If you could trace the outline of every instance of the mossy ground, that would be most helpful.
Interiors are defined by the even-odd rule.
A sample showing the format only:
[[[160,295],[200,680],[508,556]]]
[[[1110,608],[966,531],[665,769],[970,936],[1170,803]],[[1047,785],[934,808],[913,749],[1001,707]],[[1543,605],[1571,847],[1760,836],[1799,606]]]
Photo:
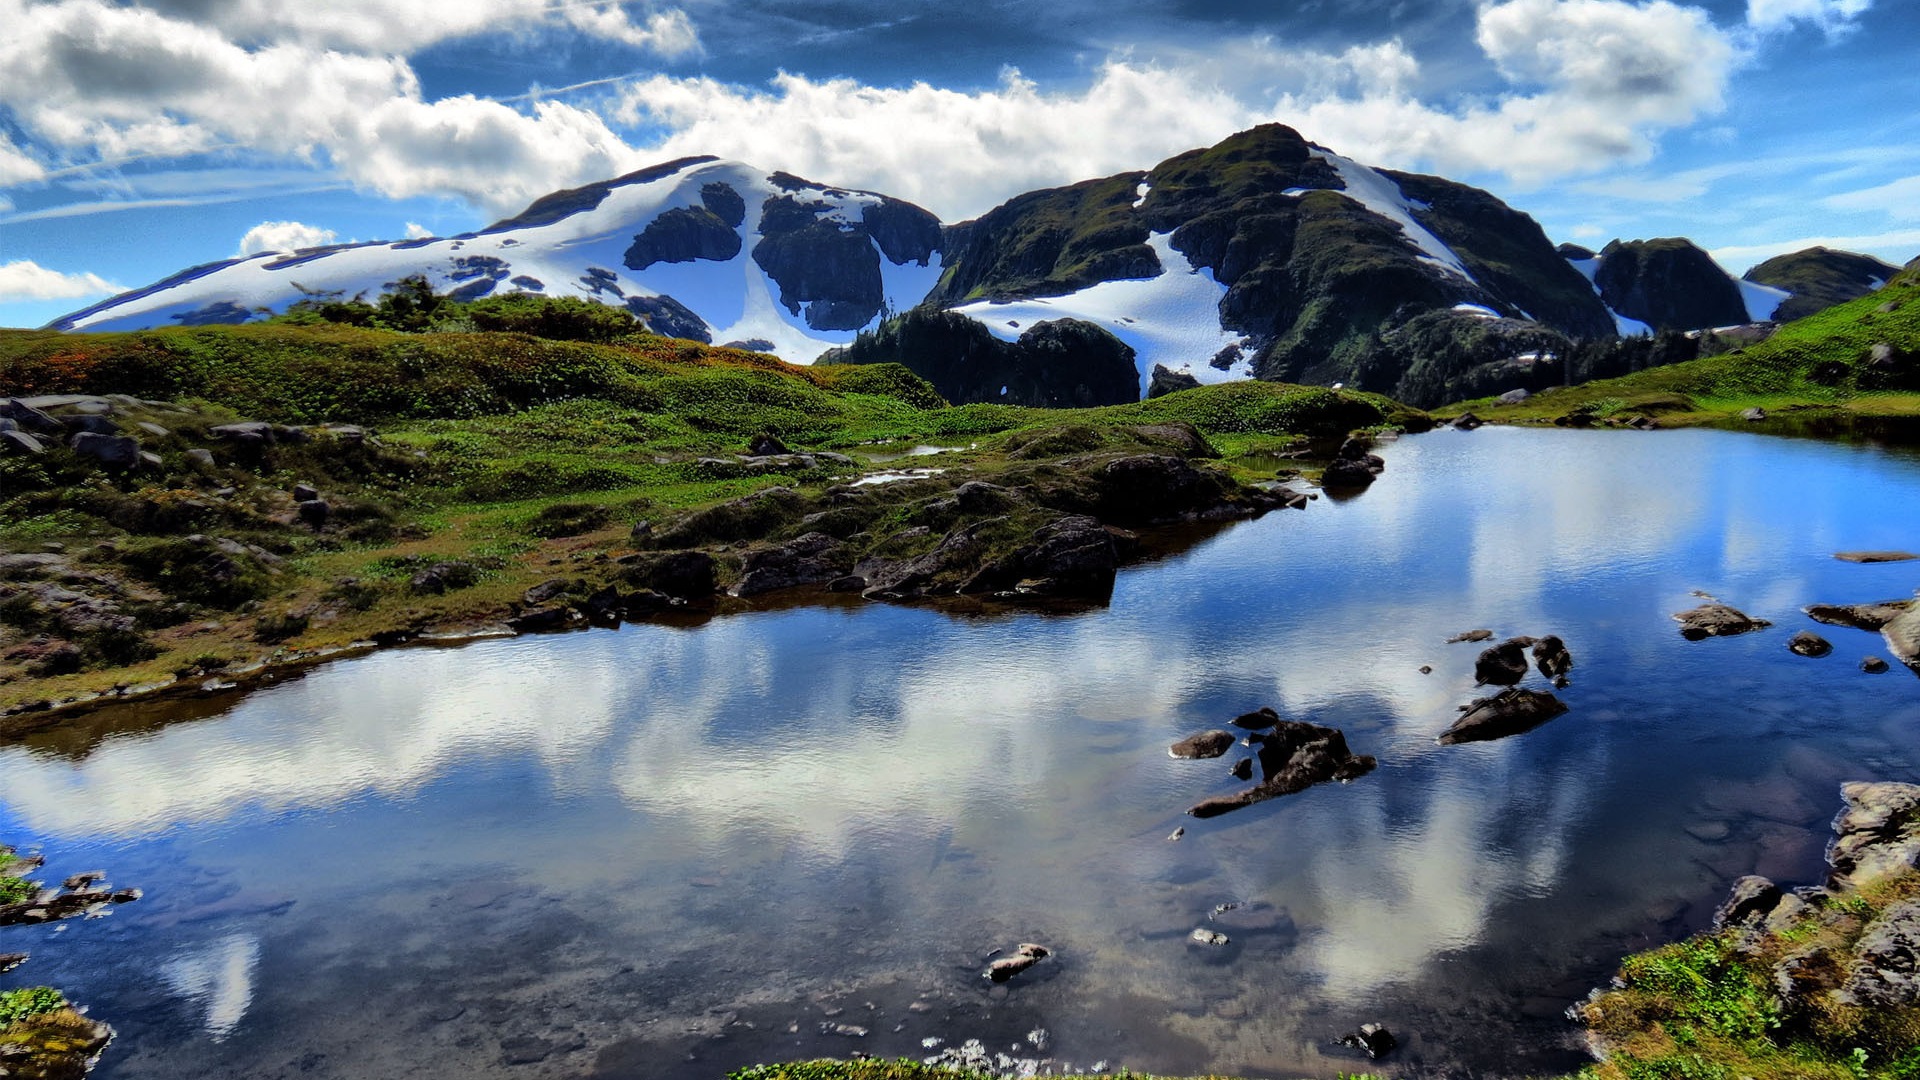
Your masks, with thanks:
[[[1619,974],[1625,985],[1584,1006],[1587,1022],[1606,1050],[1605,1060],[1581,1072],[1581,1080],[1907,1080],[1920,1074],[1920,1009],[1868,1010],[1824,1000],[1809,1015],[1783,1016],[1771,981],[1775,964],[1790,954],[1823,946],[1836,947],[1844,956],[1879,911],[1920,895],[1920,872],[1908,872],[1838,898],[1788,928],[1765,936],[1756,948],[1742,948],[1739,929],[1701,935],[1626,958]]]
[[[1920,384],[1906,385],[1871,369],[1867,362],[1874,345],[1885,343],[1909,354],[1920,352],[1920,271],[1906,271],[1875,293],[1785,325],[1765,341],[1718,355],[1537,394],[1516,405],[1500,405],[1492,399],[1469,401],[1435,411],[1447,418],[1469,410],[1486,420],[1513,423],[1545,423],[1582,411],[1602,420],[1654,415],[1661,426],[1753,426],[1740,418],[1745,409],[1764,408],[1780,430],[1842,428],[1850,421],[1920,417]]]
[[[92,558],[140,594],[127,602],[142,621],[139,648],[108,634],[89,642],[79,671],[33,671],[31,659],[0,660],[0,708],[174,679],[207,677],[301,651],[335,648],[401,627],[458,627],[500,618],[528,586],[627,551],[628,529],[776,485],[817,492],[920,444],[950,447],[954,452],[906,463],[988,475],[1015,463],[1008,446],[1043,428],[1092,432],[1061,453],[1127,441],[1109,434],[1132,425],[1191,421],[1228,457],[1371,427],[1422,424],[1425,415],[1372,395],[1255,382],[1197,389],[1138,404],[1074,411],[944,403],[926,383],[899,366],[797,368],[763,355],[638,334],[607,344],[548,340],[515,333],[403,333],[350,326],[265,324],[102,335],[0,330],[0,395],[121,394],[187,405],[185,411],[131,409],[126,416],[167,427],[167,436],[140,436],[162,465],[122,476],[104,475],[60,446],[39,457],[0,457],[0,552],[35,552],[57,544],[84,570]],[[241,419],[308,425],[351,422],[376,431],[365,444],[321,436],[247,455],[209,435],[212,426]],[[281,560],[280,569],[206,581],[181,539],[192,533],[251,543]],[[798,449],[845,452],[857,461],[749,470],[734,458],[763,433]],[[424,596],[407,588],[413,573],[454,558],[478,570],[472,586]],[[310,482],[334,506],[334,520],[319,533],[296,523],[290,490]],[[0,612],[0,653],[48,629],[21,613]],[[195,447],[213,448],[219,463],[211,470],[186,456]]]

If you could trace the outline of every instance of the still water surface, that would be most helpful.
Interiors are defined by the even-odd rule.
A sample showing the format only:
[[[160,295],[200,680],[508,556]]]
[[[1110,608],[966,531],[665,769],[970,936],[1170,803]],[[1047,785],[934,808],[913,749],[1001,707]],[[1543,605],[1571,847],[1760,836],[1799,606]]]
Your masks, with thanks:
[[[1487,431],[1409,437],[1385,449],[1389,470],[1371,492],[1234,527],[1182,553],[1122,574],[1109,608],[1082,615],[973,617],[878,605],[767,610],[680,629],[649,626],[385,653],[333,664],[247,696],[99,714],[80,727],[0,750],[0,837],[48,851],[50,877],[101,866],[148,897],[103,919],[6,934],[37,958],[9,979],[59,984],[119,1030],[99,1077],[714,1077],[750,1061],[827,1054],[925,1054],[921,1040],[982,1038],[997,1050],[1044,1026],[1055,1060],[1144,1070],[1329,1077],[1360,1065],[1329,1042],[1362,1021],[1385,1021],[1404,1046],[1375,1070],[1398,1075],[1543,1074],[1579,1063],[1563,1009],[1631,951],[1701,927],[1734,876],[1813,881],[1842,779],[1920,780],[1920,689],[1909,674],[1859,672],[1878,636],[1829,627],[1834,656],[1806,661],[1785,650],[1804,604],[1901,598],[1920,586],[1920,563],[1858,566],[1832,560],[1835,550],[1920,546],[1920,463],[1881,450],[1725,434]],[[1378,772],[1200,823],[1181,812],[1198,798],[1233,790],[1226,763],[1172,761],[1166,744],[1261,705],[1341,729]],[[1454,747],[1433,742],[1472,693],[1473,646],[1442,643],[1473,627],[1564,637],[1576,658],[1567,716],[1513,740]],[[1670,620],[1700,588],[1777,625],[1742,638],[1686,643]],[[987,952],[1040,941],[1058,956],[1000,990],[979,978]],[[1202,924],[1233,938],[1223,949],[1185,941]],[[867,1028],[866,1038],[820,1032],[827,1022]]]

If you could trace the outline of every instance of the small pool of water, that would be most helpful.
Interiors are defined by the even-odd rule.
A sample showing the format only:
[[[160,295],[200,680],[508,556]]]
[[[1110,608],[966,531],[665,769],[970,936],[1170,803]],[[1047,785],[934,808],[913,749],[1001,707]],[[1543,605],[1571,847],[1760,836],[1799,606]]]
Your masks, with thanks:
[[[1563,1008],[1607,977],[1622,954],[1699,929],[1737,875],[1813,881],[1842,779],[1920,780],[1920,688],[1909,674],[1858,671],[1878,636],[1826,627],[1835,655],[1808,661],[1786,651],[1804,604],[1906,597],[1920,584],[1920,564],[1848,565],[1832,553],[1920,544],[1920,466],[1883,451],[1713,432],[1483,431],[1409,437],[1382,449],[1388,469],[1364,496],[1272,515],[1120,576],[1110,607],[1078,615],[965,616],[883,605],[780,608],[706,622],[396,650],[328,665],[255,693],[122,709],[0,751],[0,836],[50,853],[49,877],[96,868],[148,895],[102,920],[6,931],[0,943],[37,956],[7,980],[60,984],[119,1030],[100,1077],[716,1077],[749,1061],[856,1052],[921,1056],[926,1038],[1004,1048],[1045,1027],[1056,1061],[1256,1076],[1548,1074],[1580,1062]],[[1182,814],[1195,800],[1235,789],[1224,761],[1172,761],[1167,744],[1261,705],[1341,729],[1377,772],[1203,822]],[[1434,740],[1472,696],[1473,647],[1443,641],[1476,627],[1564,637],[1576,660],[1566,717],[1506,741],[1442,748]],[[1696,603],[1701,589],[1777,625],[1742,638],[1684,642],[1669,615]],[[1055,956],[1002,988],[980,978],[989,952],[1043,942]],[[1370,1067],[1331,1042],[1363,1021],[1386,1022],[1403,1048]],[[1187,940],[1202,925],[1230,936],[1221,948]]]

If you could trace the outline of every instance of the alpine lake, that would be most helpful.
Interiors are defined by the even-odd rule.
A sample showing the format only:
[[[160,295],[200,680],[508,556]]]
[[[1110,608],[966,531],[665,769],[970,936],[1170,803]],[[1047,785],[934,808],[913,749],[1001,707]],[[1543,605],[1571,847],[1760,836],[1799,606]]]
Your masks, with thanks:
[[[1863,673],[1879,636],[1808,621],[1803,605],[1906,598],[1920,585],[1920,563],[1848,564],[1835,552],[1920,545],[1920,457],[1872,446],[1716,432],[1536,431],[1438,431],[1382,445],[1387,471],[1366,493],[1186,538],[1172,552],[1122,571],[1108,607],[1074,613],[965,613],[825,597],[707,621],[401,648],[318,666],[259,689],[100,710],[0,751],[0,837],[49,856],[48,878],[98,868],[147,895],[108,916],[9,932],[34,962],[7,979],[56,985],[118,1031],[95,1075],[104,1079],[237,1077],[702,1077],[758,1062],[860,1053],[921,1058],[977,1038],[988,1051],[1064,1066],[1265,1077],[1550,1075],[1585,1060],[1566,1007],[1607,981],[1623,955],[1703,928],[1738,875],[1815,883],[1844,779],[1920,781],[1920,689],[1908,672]],[[1259,707],[1339,729],[1376,771],[1201,821],[1184,810],[1242,787],[1221,760],[1174,760],[1168,745]],[[1436,743],[1475,690],[1476,645],[1446,640],[1471,629],[1563,637],[1574,659],[1563,717],[1498,742]],[[1697,589],[1775,625],[1743,636],[1686,641],[1670,615],[1698,605]],[[1401,1046],[1377,1063],[1335,1042],[1363,1022],[1385,1023]],[[1030,941],[1051,955],[1002,985],[982,977],[988,962]],[[1807,660],[1785,646],[1794,630],[1818,629],[1835,652]]]

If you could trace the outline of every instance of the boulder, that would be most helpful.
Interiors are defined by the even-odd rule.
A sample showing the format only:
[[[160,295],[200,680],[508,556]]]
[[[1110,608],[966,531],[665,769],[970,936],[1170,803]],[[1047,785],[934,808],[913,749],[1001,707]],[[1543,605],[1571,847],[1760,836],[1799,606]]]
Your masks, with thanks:
[[[1765,409],[1757,406],[1748,408],[1742,411],[1740,415],[1741,419],[1750,422],[1757,422],[1766,420],[1768,415]]]
[[[1342,459],[1331,462],[1322,473],[1320,486],[1331,491],[1356,491],[1363,490],[1374,482],[1376,474],[1366,462]]]
[[[330,518],[332,511],[330,504],[323,499],[313,498],[298,502],[296,508],[300,521],[317,531],[322,530]]]
[[[597,626],[617,626],[628,605],[617,586],[609,584],[589,595],[579,606],[580,613],[591,623]]]
[[[1887,661],[1876,656],[1868,656],[1861,661],[1860,668],[1863,672],[1873,674],[1885,673],[1890,669]]]
[[[1451,426],[1459,430],[1471,431],[1484,425],[1484,421],[1471,412],[1465,412],[1451,421]]]
[[[1565,678],[1573,665],[1573,660],[1562,639],[1554,635],[1549,635],[1537,640],[1532,646],[1532,655],[1541,674],[1550,680],[1560,680]]]
[[[1498,395],[1497,402],[1504,405],[1516,405],[1524,402],[1531,396],[1528,390],[1521,388],[1517,388]]]
[[[1844,1001],[1871,1009],[1907,1008],[1920,1004],[1920,901],[1909,900],[1886,908],[1868,927],[1854,947],[1855,959],[1841,992]]]
[[[207,430],[210,435],[215,438],[230,442],[242,447],[256,449],[272,445],[277,441],[274,426],[265,422],[257,421],[247,421],[232,424],[215,426]]]
[[[1836,553],[1834,557],[1839,560],[1859,564],[1871,564],[1920,560],[1920,555],[1902,551],[1845,551]]]
[[[769,433],[763,433],[751,439],[748,445],[748,456],[759,457],[779,455],[787,455],[792,452],[781,440]]]
[[[812,532],[793,540],[749,552],[744,559],[744,571],[739,581],[730,591],[734,596],[745,597],[782,589],[827,583],[846,574],[851,569],[854,559],[852,551],[839,541],[823,533]]]
[[[1445,640],[1449,644],[1458,643],[1476,643],[1490,640],[1494,635],[1492,631],[1487,629],[1475,629],[1455,634]]]
[[[983,977],[996,984],[1005,983],[1016,975],[1029,969],[1052,954],[1045,946],[1031,943],[1022,943],[1011,955],[991,961]]]
[[[199,468],[210,469],[215,466],[215,460],[212,452],[204,448],[193,448],[186,451],[184,456],[187,461]]]
[[[700,551],[670,551],[623,556],[618,561],[622,567],[622,579],[627,584],[685,600],[701,600],[712,596],[716,590],[716,565],[712,556]]]
[[[1170,756],[1182,759],[1209,759],[1221,757],[1231,749],[1238,740],[1232,733],[1222,730],[1213,730],[1189,737],[1173,744],[1169,749]]]
[[[1783,891],[1769,879],[1756,875],[1746,875],[1735,881],[1728,897],[1716,912],[1712,925],[1716,931],[1732,926],[1746,926],[1759,925],[1782,901]]]
[[[519,633],[530,633],[553,632],[568,629],[578,617],[571,609],[564,605],[555,605],[529,609],[509,618],[507,625]]]
[[[1708,637],[1737,635],[1761,629],[1772,625],[1769,621],[1752,618],[1730,606],[1715,602],[1710,602],[1672,616],[1681,625],[1680,634],[1689,640],[1700,640]]]
[[[438,595],[451,590],[469,587],[479,581],[479,570],[470,563],[454,560],[434,564],[414,575],[410,582],[410,588],[417,594]]]
[[[1397,1040],[1385,1026],[1375,1023],[1362,1024],[1355,1032],[1343,1036],[1339,1041],[1341,1045],[1360,1050],[1366,1053],[1370,1059],[1377,1059],[1391,1052],[1397,1045]]]
[[[69,433],[89,433],[107,436],[116,436],[121,433],[119,426],[106,416],[95,414],[84,414],[60,418],[61,422]]]
[[[1832,646],[1827,640],[1812,632],[1803,630],[1794,634],[1788,641],[1788,648],[1797,655],[1810,658],[1822,658],[1832,653]]]
[[[523,594],[523,602],[530,606],[543,605],[561,596],[567,591],[568,583],[562,579],[551,579],[528,588]]]
[[[1292,794],[1324,782],[1353,780],[1372,771],[1377,763],[1372,756],[1351,754],[1341,730],[1299,721],[1280,720],[1270,734],[1256,734],[1248,737],[1258,745],[1257,758],[1263,775],[1259,784],[1234,795],[1207,799],[1190,808],[1188,813],[1198,818],[1210,818],[1277,797]]]
[[[92,459],[104,468],[121,471],[135,468],[140,463],[140,445],[137,440],[127,436],[106,435],[83,431],[72,436],[68,446],[79,456]]]
[[[306,483],[297,483],[291,491],[292,499],[297,503],[319,499],[320,495],[317,489]]]
[[[1513,686],[1522,680],[1528,671],[1527,648],[1535,644],[1535,639],[1524,637],[1515,637],[1482,651],[1476,659],[1475,668],[1476,685]]]
[[[1493,740],[1523,733],[1541,725],[1568,711],[1568,707],[1552,693],[1519,688],[1509,688],[1491,697],[1478,699],[1465,706],[1463,713],[1448,730],[1437,737],[1441,745],[1453,745],[1468,742]]]
[[[65,434],[65,428],[56,418],[23,401],[11,398],[0,399],[0,416],[15,422],[19,429],[33,434],[58,437]]]
[[[961,586],[962,593],[1013,591],[1025,594],[1105,601],[1111,594],[1121,556],[1112,533],[1095,518],[1075,515],[1053,520],[1034,532],[1033,540],[987,566]]]
[[[36,455],[43,454],[46,448],[42,441],[35,436],[23,430],[0,430],[0,453],[19,455]]]

